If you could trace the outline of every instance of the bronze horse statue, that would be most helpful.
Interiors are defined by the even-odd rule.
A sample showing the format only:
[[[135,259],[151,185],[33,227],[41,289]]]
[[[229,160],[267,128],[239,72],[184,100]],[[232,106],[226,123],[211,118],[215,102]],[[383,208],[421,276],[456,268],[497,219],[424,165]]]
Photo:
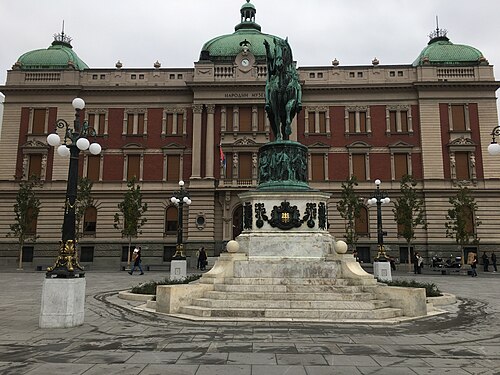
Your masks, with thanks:
[[[264,39],[264,45],[266,50],[267,64],[267,76],[265,96],[266,100],[265,108],[276,140],[288,140],[291,133],[291,123],[294,117],[302,108],[302,93],[297,72],[293,64],[292,52],[287,40],[274,38],[274,51],[272,52],[268,42]]]

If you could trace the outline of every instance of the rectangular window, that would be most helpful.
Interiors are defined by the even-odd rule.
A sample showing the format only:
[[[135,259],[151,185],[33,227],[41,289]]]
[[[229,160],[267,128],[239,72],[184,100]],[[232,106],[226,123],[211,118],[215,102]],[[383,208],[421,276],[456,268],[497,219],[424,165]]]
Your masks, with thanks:
[[[174,114],[172,113],[167,113],[166,116],[166,134],[170,135],[173,134],[173,118]]]
[[[45,134],[45,122],[46,110],[44,109],[34,109],[33,114],[33,119],[32,134]]]
[[[178,224],[178,210],[176,207],[172,206],[167,209],[166,213],[165,232],[167,234],[174,234],[177,232]]]
[[[134,114],[129,114],[131,113],[127,114],[127,134],[130,135],[134,134]]]
[[[240,153],[238,162],[239,166],[239,178],[242,179],[252,179],[252,154],[250,153]]]
[[[469,156],[467,152],[456,152],[455,154],[456,166],[456,178],[459,180],[469,180],[470,178],[469,165]]]
[[[408,124],[408,111],[402,111],[400,112],[401,126],[401,131],[403,132],[407,132],[409,131]]]
[[[349,132],[352,133],[356,133],[356,112],[349,112],[348,116],[349,118]]]
[[[167,155],[167,167],[166,180],[170,182],[178,182],[180,179],[180,172],[179,174],[180,166],[180,155]]]
[[[319,132],[324,134],[325,132],[326,134],[326,112],[319,112]]]
[[[265,129],[266,113],[264,108],[262,107],[258,107],[258,130],[260,131],[264,131]]]
[[[94,254],[94,247],[92,246],[82,246],[81,249],[80,261],[83,262],[93,262]]]
[[[226,178],[231,179],[233,178],[233,154],[231,153],[226,153],[226,159],[225,176]]]
[[[26,234],[30,235],[34,235],[36,234],[37,226],[37,218],[33,218],[28,224],[26,230]],[[33,211],[31,207],[27,209],[27,217],[29,218],[33,215]]]
[[[130,258],[131,260],[131,253],[129,259],[129,247],[127,246],[122,246],[122,250],[121,259],[122,262],[127,262]],[[131,245],[130,250],[130,252],[132,252],[135,246]]]
[[[138,122],[137,133],[137,134],[142,135],[144,134],[145,115],[146,114],[141,113],[137,115]]]
[[[34,176],[40,179],[41,178],[42,168],[42,155],[40,154],[30,154],[29,157],[29,163],[28,178]]]
[[[358,181],[364,181],[367,179],[366,172],[366,163],[365,154],[353,154],[352,157],[352,164],[353,176],[355,176],[356,177]]]
[[[83,233],[89,235],[95,235],[96,231],[97,215],[97,209],[94,207],[89,207],[85,210],[83,228]]]
[[[170,262],[173,258],[173,257],[176,252],[176,246],[172,245],[173,246],[164,246],[163,255],[163,261],[168,262]]]
[[[452,112],[452,122],[453,130],[458,131],[465,131],[466,129],[465,114],[465,106],[463,105],[453,105],[451,106]]]
[[[34,251],[34,247],[32,246],[23,246],[22,251],[22,261],[23,263],[26,262],[30,263],[33,262]]]
[[[398,154],[394,154],[394,164],[395,172],[394,174],[395,180],[401,180],[404,175],[408,174],[408,158],[406,153],[400,153]]]
[[[95,182],[99,181],[100,169],[100,156],[93,155],[89,155],[87,161],[87,177],[90,181]]]
[[[141,179],[140,178],[140,155],[128,155],[127,158],[127,180],[129,181],[133,179],[134,178],[137,180]]]
[[[325,181],[324,155],[322,154],[311,154],[311,181]]]
[[[359,127],[361,133],[365,133],[367,132],[366,123],[367,117],[367,113],[365,112],[359,112],[359,116],[360,120]]]
[[[389,111],[390,127],[390,129],[391,133],[396,133],[397,131],[397,111]]]
[[[250,107],[240,107],[239,110],[239,130],[245,132],[251,132],[252,130],[252,108]]]
[[[315,112],[308,112],[308,132],[311,133],[315,133]]]

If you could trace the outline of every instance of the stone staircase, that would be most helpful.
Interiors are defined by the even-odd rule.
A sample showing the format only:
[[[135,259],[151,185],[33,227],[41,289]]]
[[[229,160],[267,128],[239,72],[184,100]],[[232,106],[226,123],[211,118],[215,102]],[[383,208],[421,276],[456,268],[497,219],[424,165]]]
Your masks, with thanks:
[[[384,321],[388,323],[398,320],[403,314],[402,309],[391,307],[389,301],[377,299],[375,291],[378,282],[373,278],[369,279],[296,278],[276,277],[253,278],[245,277],[232,277],[224,279],[224,283],[213,283],[212,290],[205,291],[201,297],[192,299],[190,304],[181,307],[177,313],[170,315],[193,320],[225,320],[294,321],[343,322],[377,322]],[[211,283],[201,278],[200,283]]]

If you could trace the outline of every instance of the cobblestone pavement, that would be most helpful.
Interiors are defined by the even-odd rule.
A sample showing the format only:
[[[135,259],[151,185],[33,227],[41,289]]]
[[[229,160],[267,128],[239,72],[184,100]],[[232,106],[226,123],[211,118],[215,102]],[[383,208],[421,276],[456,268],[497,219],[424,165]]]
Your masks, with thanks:
[[[498,298],[500,283],[500,273],[480,273],[477,279],[458,274],[442,275],[426,270],[427,274],[415,275],[398,270],[394,277],[401,279],[416,279],[437,284],[442,291],[452,293],[459,297],[459,303],[446,308],[450,313],[393,326],[285,323],[195,323],[132,309],[138,303],[117,299],[117,293],[143,281],[159,280],[167,275],[163,272],[149,272],[142,276],[136,275],[130,276],[125,272],[87,272],[85,321],[82,326],[69,329],[40,329],[38,325],[44,272],[20,272],[4,270],[0,274],[1,295],[0,302],[0,375],[33,374],[98,374],[239,375],[404,374],[500,374],[500,302]]]

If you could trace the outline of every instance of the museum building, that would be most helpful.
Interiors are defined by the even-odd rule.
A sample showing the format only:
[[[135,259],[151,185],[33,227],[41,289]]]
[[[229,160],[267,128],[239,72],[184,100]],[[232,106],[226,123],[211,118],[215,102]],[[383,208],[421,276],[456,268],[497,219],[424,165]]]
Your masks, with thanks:
[[[114,226],[114,216],[132,178],[137,180],[148,208],[142,232],[134,242],[142,245],[144,264],[166,264],[175,252],[178,222],[178,207],[169,200],[182,179],[193,203],[184,209],[182,221],[184,246],[189,257],[202,245],[212,257],[223,251],[225,243],[241,234],[243,209],[238,194],[257,187],[258,149],[274,137],[265,112],[266,54],[263,41],[273,44],[275,36],[264,33],[256,22],[256,8],[248,1],[240,8],[240,20],[232,33],[215,37],[204,44],[194,67],[177,69],[162,67],[158,61],[150,68],[127,68],[119,60],[113,68],[91,68],[77,55],[68,36],[63,33],[56,35],[50,47],[27,52],[16,59],[1,90],[5,94],[4,115],[0,143],[0,265],[16,265],[19,251],[16,238],[6,237],[14,220],[13,208],[20,181],[34,174],[43,182],[36,192],[41,201],[40,215],[30,230],[38,236],[36,242],[24,244],[23,260],[26,267],[49,266],[56,259],[61,232],[69,159],[59,156],[47,142],[47,135],[53,132],[56,119],[74,120],[75,113],[71,103],[76,96],[85,99],[84,119],[95,129],[102,152],[95,156],[87,151],[80,154],[79,174],[93,181],[92,197],[96,203],[85,212],[80,241],[81,263],[91,269],[120,267],[126,264],[128,242]],[[492,130],[498,124],[496,92],[500,84],[495,81],[492,66],[479,50],[470,46],[452,43],[443,30],[436,29],[420,53],[415,51],[416,60],[402,65],[383,65],[375,57],[370,65],[345,66],[335,58],[329,66],[300,66],[301,56],[295,55],[303,94],[303,109],[293,121],[291,139],[308,146],[308,177],[311,188],[331,193],[328,209],[329,232],[340,240],[345,234],[345,224],[337,209],[342,183],[355,175],[359,183],[355,190],[364,201],[356,223],[358,255],[368,263],[377,254],[377,231],[376,208],[367,205],[375,190],[374,179],[380,179],[382,188],[393,201],[399,196],[401,176],[409,173],[414,177],[425,204],[427,228],[418,228],[413,246],[423,257],[459,255],[454,239],[446,237],[445,220],[450,198],[463,186],[469,187],[478,207],[469,219],[482,221],[476,229],[480,242],[468,250],[492,252],[500,241],[498,202],[500,198],[500,164],[498,158],[487,153]],[[406,241],[399,234],[390,203],[382,208],[387,254],[404,262],[407,258]]]

